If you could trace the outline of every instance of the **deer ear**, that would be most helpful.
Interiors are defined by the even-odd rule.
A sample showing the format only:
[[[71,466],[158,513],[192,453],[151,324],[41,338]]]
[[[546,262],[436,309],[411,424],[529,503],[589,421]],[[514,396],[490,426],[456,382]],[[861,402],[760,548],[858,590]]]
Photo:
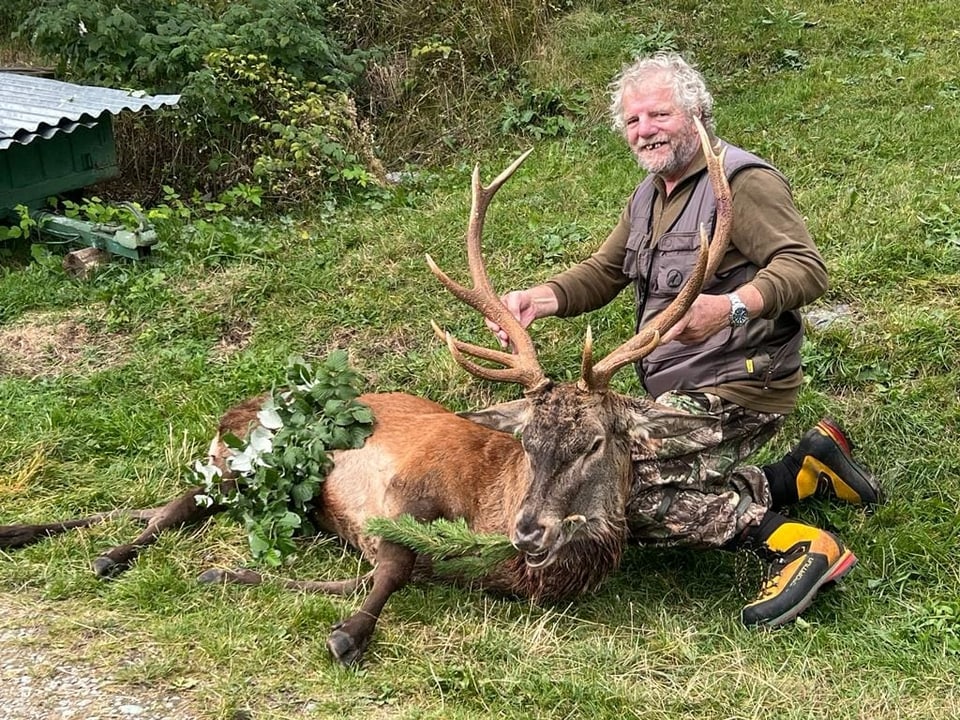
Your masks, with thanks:
[[[457,415],[483,426],[489,428],[512,434],[520,433],[528,422],[530,411],[530,405],[529,400],[524,398],[495,405],[481,410],[460,412]]]
[[[672,438],[718,425],[720,419],[711,415],[683,411],[649,400],[638,399],[627,408],[631,436],[635,442],[642,442],[647,440]]]

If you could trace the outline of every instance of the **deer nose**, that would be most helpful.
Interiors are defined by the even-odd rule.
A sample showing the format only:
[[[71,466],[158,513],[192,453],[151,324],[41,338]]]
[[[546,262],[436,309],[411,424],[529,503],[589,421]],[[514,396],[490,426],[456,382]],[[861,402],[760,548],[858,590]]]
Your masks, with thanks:
[[[514,544],[516,548],[522,552],[529,553],[533,553],[538,551],[542,548],[545,532],[545,528],[534,515],[527,513],[523,513],[518,519],[515,528],[515,537]]]

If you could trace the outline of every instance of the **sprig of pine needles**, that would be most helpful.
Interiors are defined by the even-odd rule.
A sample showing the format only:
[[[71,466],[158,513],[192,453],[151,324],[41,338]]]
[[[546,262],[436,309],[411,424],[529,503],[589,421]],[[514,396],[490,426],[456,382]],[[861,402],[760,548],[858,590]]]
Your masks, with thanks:
[[[407,547],[432,559],[435,572],[442,575],[453,575],[468,578],[477,578],[487,574],[503,562],[519,554],[505,535],[477,533],[469,529],[465,520],[461,518],[454,520],[439,519],[426,523],[420,522],[408,514],[397,518],[374,518],[368,521],[365,532]]]

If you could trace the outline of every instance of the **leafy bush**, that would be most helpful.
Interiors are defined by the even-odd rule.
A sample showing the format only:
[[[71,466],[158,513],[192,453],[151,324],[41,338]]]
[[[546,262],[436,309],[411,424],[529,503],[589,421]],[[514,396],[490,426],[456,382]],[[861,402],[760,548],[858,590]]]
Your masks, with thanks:
[[[659,51],[679,51],[679,39],[675,31],[664,26],[659,20],[655,25],[635,34],[629,46],[629,52],[632,57],[650,54]]]
[[[362,188],[379,181],[382,171],[358,122],[353,101],[347,93],[313,81],[301,81],[287,71],[272,64],[266,56],[216,50],[205,59],[205,67],[194,75],[187,107],[200,113],[202,107],[217,117],[235,117],[238,123],[237,131],[247,133],[239,138],[239,145],[227,148],[232,154],[217,153],[211,160],[211,166],[232,169],[237,179],[248,180],[246,170],[274,196],[294,201],[318,194],[332,186]],[[238,151],[243,163],[236,162]]]
[[[135,121],[118,123],[118,132],[133,132],[120,156],[123,176],[141,179],[146,187],[173,184],[183,191],[198,188],[215,195],[236,182],[258,182],[272,198],[294,201],[330,191],[365,191],[382,173],[373,148],[391,158],[431,158],[466,146],[483,145],[484,138],[497,131],[502,92],[512,93],[520,78],[519,71],[550,16],[573,5],[569,0],[429,0],[420,4],[401,0],[345,0],[335,3],[293,0],[50,0],[29,11],[19,32],[37,51],[58,57],[60,75],[73,81],[183,95],[179,113],[166,113],[148,130]],[[516,129],[553,136],[567,130],[569,114],[536,107],[537,119],[519,120]],[[176,166],[156,162],[165,157],[176,157]]]
[[[17,28],[19,21],[36,5],[35,0],[5,0],[3,10],[0,14],[0,39],[5,39],[10,38]]]
[[[181,111],[161,124],[160,134],[175,134],[185,147],[178,172],[181,181],[215,193],[236,182],[257,180],[273,197],[295,200],[306,194],[368,185],[379,172],[367,135],[361,129],[348,90],[363,70],[366,53],[347,49],[337,38],[325,5],[308,0],[238,0],[229,4],[213,0],[189,0],[173,3],[163,0],[64,0],[40,5],[29,13],[19,33],[30,36],[37,50],[59,56],[61,74],[79,82],[136,88],[155,93],[182,93]]]
[[[522,85],[520,102],[516,104],[511,103],[505,104],[501,126],[503,132],[519,132],[530,135],[537,139],[544,137],[556,137],[571,132],[576,124],[576,120],[584,116],[588,97],[587,93],[580,92],[568,94],[558,87],[553,87],[542,89],[531,89]]]
[[[28,13],[18,34],[30,37],[37,51],[54,53],[60,60],[60,71],[77,79],[99,84],[135,84],[148,92],[179,92],[190,85],[191,75],[203,67],[204,60],[213,50],[225,50],[237,54],[251,52],[266,56],[272,64],[301,79],[319,81],[345,90],[363,70],[363,54],[347,50],[337,39],[325,5],[308,0],[238,0],[228,3],[217,0],[92,0],[61,0],[43,3]]]
[[[23,239],[28,238],[37,227],[37,223],[30,215],[29,210],[26,206],[21,204],[16,206],[14,214],[4,217],[0,217],[0,241],[11,239]]]

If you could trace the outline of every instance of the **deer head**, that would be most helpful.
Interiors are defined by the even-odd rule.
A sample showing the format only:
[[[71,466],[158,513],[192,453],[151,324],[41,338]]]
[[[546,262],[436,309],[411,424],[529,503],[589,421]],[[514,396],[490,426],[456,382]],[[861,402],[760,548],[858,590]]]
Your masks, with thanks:
[[[594,363],[590,330],[584,342],[581,378],[575,382],[555,383],[547,377],[540,366],[530,336],[499,299],[488,278],[481,252],[481,237],[486,211],[495,193],[529,155],[526,151],[487,187],[480,184],[478,167],[473,172],[471,213],[466,237],[468,260],[473,287],[467,288],[451,279],[427,256],[430,269],[453,295],[505,329],[513,345],[513,353],[463,342],[433,325],[435,332],[444,339],[455,360],[470,373],[482,379],[520,384],[525,398],[463,415],[483,425],[519,435],[528,465],[518,495],[510,537],[530,568],[544,568],[554,562],[579,541],[623,542],[626,535],[625,508],[632,479],[631,446],[640,443],[647,444],[704,425],[706,418],[681,413],[645,398],[629,397],[608,389],[610,380],[618,370],[646,356],[659,345],[661,337],[685,314],[701,290],[705,279],[714,273],[727,247],[732,210],[729,186],[723,172],[723,151],[715,152],[703,127],[697,122],[710,178],[717,200],[717,223],[710,243],[701,227],[701,245],[696,268],[674,301],[626,342],[599,361]]]

